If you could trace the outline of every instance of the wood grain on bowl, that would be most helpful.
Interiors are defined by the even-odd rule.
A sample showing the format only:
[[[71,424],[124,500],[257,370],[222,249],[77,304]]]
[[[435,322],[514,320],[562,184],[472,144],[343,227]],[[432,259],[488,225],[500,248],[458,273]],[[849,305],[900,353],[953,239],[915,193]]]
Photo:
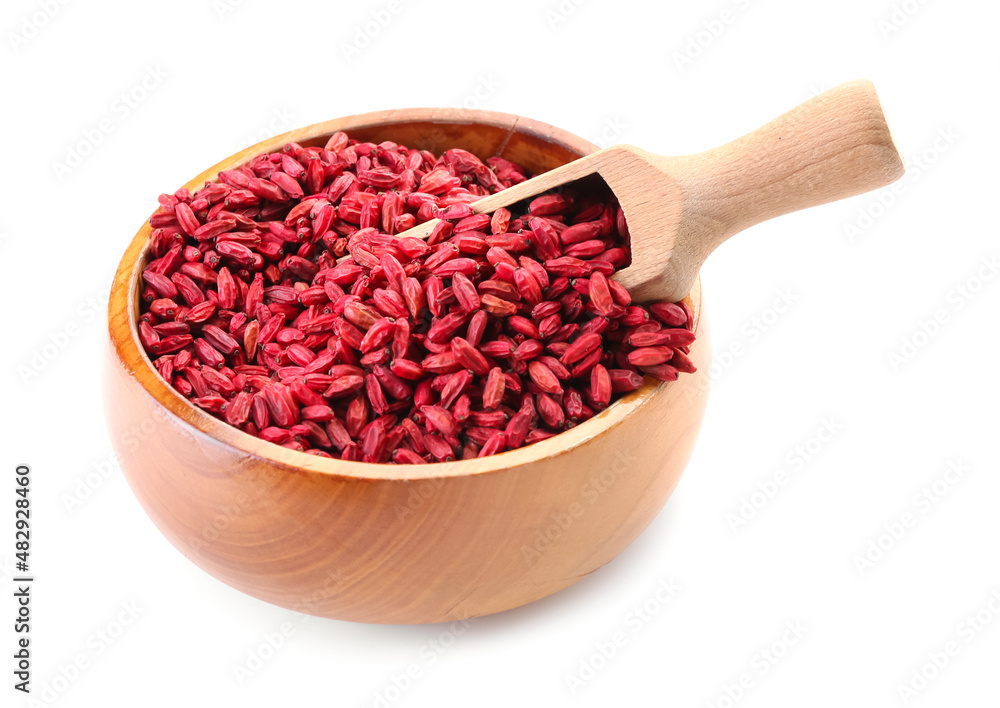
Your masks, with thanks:
[[[304,613],[346,620],[385,623],[428,623],[467,618],[502,611],[545,597],[575,582],[612,560],[653,520],[677,484],[697,437],[707,398],[710,349],[698,283],[689,295],[698,337],[689,354],[700,371],[668,384],[650,382],[587,422],[540,443],[487,458],[429,465],[375,465],[326,459],[292,451],[245,434],[189,404],[155,372],[136,338],[137,286],[151,233],[147,222],[139,231],[120,262],[109,307],[110,343],[104,380],[106,417],[121,467],[134,493],[156,526],[183,554],[218,579],[257,598]],[[439,152],[450,147],[462,147],[484,158],[495,153],[540,172],[597,149],[592,144],[551,126],[505,114],[449,109],[415,109],[354,116],[303,128],[253,146],[207,170],[185,186],[193,190],[218,173],[291,141],[314,145],[340,129],[361,140],[390,140]]]

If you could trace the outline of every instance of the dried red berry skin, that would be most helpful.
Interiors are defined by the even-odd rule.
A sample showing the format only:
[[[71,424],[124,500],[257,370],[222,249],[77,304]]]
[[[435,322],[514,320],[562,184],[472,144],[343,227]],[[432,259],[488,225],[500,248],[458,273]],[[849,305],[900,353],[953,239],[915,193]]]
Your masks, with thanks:
[[[293,450],[336,459],[374,463],[417,464],[487,456],[544,440],[584,421],[649,380],[670,381],[692,372],[693,314],[686,302],[637,304],[612,275],[629,261],[627,223],[612,194],[565,189],[492,214],[475,214],[471,202],[527,179],[523,169],[499,157],[483,161],[462,150],[448,150],[439,157],[392,143],[360,143],[338,132],[322,148],[291,144],[226,172],[191,195],[186,188],[160,198],[161,211],[154,215],[150,260],[143,270],[137,336],[159,374],[197,407],[252,435]],[[398,234],[430,218],[439,219],[426,242]]]

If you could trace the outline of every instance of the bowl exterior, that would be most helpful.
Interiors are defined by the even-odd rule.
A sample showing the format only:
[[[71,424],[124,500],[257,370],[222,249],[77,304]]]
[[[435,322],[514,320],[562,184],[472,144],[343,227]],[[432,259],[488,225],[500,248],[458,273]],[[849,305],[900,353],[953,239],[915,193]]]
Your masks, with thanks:
[[[698,337],[689,354],[699,371],[668,384],[651,384],[571,432],[594,430],[596,435],[578,434],[567,449],[549,439],[542,455],[503,453],[488,470],[463,463],[417,466],[421,474],[387,474],[394,466],[323,461],[235,433],[255,443],[253,448],[205,432],[207,416],[185,403],[158,378],[135,341],[126,295],[121,292],[143,246],[141,230],[123,260],[110,310],[110,344],[104,372],[105,411],[113,445],[125,477],[145,511],[171,543],[206,572],[249,595],[303,613],[353,621],[387,623],[425,623],[458,620],[502,611],[543,598],[577,581],[609,562],[634,540],[664,506],[690,457],[703,416],[708,391],[710,346],[699,284],[691,294]],[[354,117],[307,128],[248,149],[246,158],[292,139],[305,143],[341,129],[406,142],[439,129],[441,145],[464,147],[484,157],[498,152],[513,159],[535,154],[539,171],[594,150],[594,146],[553,127],[501,114],[426,110]],[[216,165],[190,184],[196,186],[219,170]]]

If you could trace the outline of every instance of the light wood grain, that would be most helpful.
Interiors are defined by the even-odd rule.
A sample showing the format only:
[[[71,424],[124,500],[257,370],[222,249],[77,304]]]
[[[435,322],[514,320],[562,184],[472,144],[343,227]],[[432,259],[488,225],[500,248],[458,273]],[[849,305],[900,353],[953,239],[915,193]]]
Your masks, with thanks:
[[[833,88],[733,142],[699,154],[680,157],[658,156],[627,144],[604,149],[473,203],[474,213],[490,213],[597,173],[618,197],[629,225],[633,263],[613,276],[639,301],[678,300],[689,292],[705,259],[725,240],[748,227],[783,214],[849,197],[890,184],[903,174],[903,163],[894,145],[873,85],[868,81],[856,81]],[[429,221],[401,235],[426,238],[438,221]]]
[[[248,435],[190,405],[159,377],[139,346],[135,328],[139,274],[148,257],[149,223],[137,232],[117,270],[109,307],[109,349],[104,373],[105,411],[116,454],[129,485],[155,525],[179,551],[217,579],[262,600],[309,614],[363,622],[422,623],[457,620],[506,610],[547,596],[580,580],[615,558],[652,521],[674,489],[689,458],[701,424],[708,391],[710,346],[699,286],[687,298],[695,314],[698,339],[690,353],[700,371],[669,384],[651,382],[584,424],[535,445],[487,458],[432,465],[377,465],[329,460],[288,450]],[[289,140],[315,145],[339,129],[366,140],[392,139],[409,144],[446,137],[445,147],[463,147],[486,158],[495,151],[540,172],[597,149],[586,141],[536,121],[488,112],[416,109],[349,117],[293,131],[246,150],[210,168],[187,184],[189,190],[260,152],[277,148]]]

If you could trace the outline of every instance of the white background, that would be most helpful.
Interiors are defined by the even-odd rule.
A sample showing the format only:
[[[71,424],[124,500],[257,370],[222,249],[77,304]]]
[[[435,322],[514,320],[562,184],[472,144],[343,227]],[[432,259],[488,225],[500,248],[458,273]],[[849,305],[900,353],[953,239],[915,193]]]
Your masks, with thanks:
[[[998,5],[984,2],[730,0],[658,4],[607,0],[483,3],[408,0],[344,3],[187,0],[169,3],[6,0],[0,17],[3,167],[0,171],[0,262],[2,266],[2,464],[0,706],[29,705],[13,688],[13,469],[21,461],[33,466],[33,699],[65,706],[373,706],[384,696],[403,706],[617,705],[756,706],[845,705],[1000,706],[1000,624],[998,395],[997,156]],[[573,587],[528,607],[477,620],[456,638],[450,626],[376,626],[307,618],[240,594],[201,572],[165,541],[142,512],[112,458],[102,414],[100,371],[107,289],[119,257],[162,191],[170,191],[235,150],[277,132],[342,115],[396,107],[439,105],[489,108],[537,118],[596,141],[632,143],[668,155],[698,151],[734,138],[825,89],[854,78],[873,78],[909,170],[896,189],[817,208],[753,228],[717,251],[703,271],[716,355],[709,409],[696,452],[675,495],[646,532],[613,563]],[[788,479],[770,498],[750,496],[781,470]],[[392,682],[413,663],[421,676],[400,691]],[[896,539],[883,535],[906,512],[914,522]],[[606,661],[599,651],[618,631],[625,640]],[[751,519],[733,528],[743,503],[758,502]],[[860,567],[871,542],[882,544],[881,559]],[[661,580],[678,588],[668,603],[656,598]],[[927,336],[920,329],[941,310],[946,321]],[[925,665],[955,642],[944,668]],[[81,654],[88,665],[76,673],[66,668]],[[638,621],[633,608],[649,603],[650,615]],[[904,700],[899,687],[924,687]],[[240,681],[237,668],[257,667]]]

